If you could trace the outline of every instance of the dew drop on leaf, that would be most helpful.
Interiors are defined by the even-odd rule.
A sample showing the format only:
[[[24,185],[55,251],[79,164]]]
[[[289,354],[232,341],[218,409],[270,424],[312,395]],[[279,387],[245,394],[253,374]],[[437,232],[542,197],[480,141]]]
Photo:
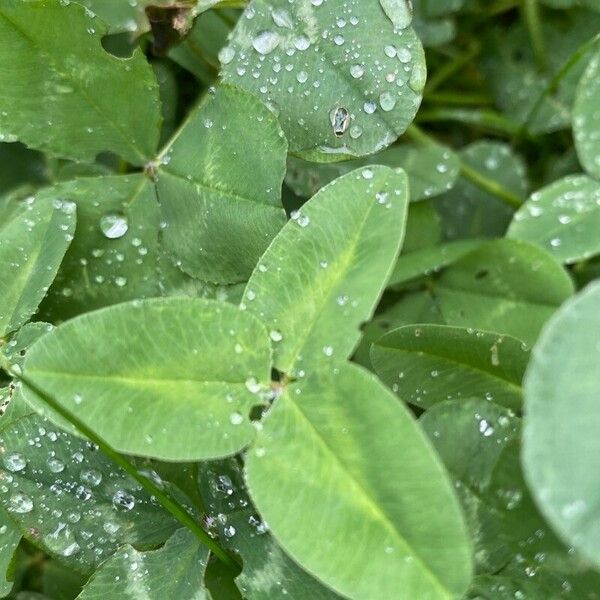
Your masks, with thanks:
[[[129,493],[123,490],[119,490],[113,495],[112,502],[113,506],[119,510],[129,511],[133,509],[135,505],[135,498]]]
[[[129,225],[128,226],[128,221],[125,215],[117,213],[107,213],[100,218],[100,229],[105,237],[111,239],[118,239],[122,237],[127,233]]]
[[[281,40],[280,36],[275,32],[266,30],[259,33],[257,35],[252,41],[252,45],[257,52],[262,55],[267,55],[277,48]]]
[[[34,506],[33,500],[23,493],[18,492],[10,496],[8,504],[8,511],[13,513],[24,514],[28,513],[32,511]]]
[[[12,453],[5,457],[3,461],[4,465],[6,469],[12,472],[17,472],[21,471],[25,468],[27,464],[27,460],[22,454],[18,453]]]

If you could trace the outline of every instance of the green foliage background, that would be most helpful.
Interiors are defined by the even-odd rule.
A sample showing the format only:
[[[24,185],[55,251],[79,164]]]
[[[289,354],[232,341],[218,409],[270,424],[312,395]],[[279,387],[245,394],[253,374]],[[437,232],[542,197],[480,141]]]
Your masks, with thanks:
[[[595,0],[5,0],[0,5],[0,596],[16,600],[131,599],[136,600],[491,599],[600,599],[600,25],[599,1]]]

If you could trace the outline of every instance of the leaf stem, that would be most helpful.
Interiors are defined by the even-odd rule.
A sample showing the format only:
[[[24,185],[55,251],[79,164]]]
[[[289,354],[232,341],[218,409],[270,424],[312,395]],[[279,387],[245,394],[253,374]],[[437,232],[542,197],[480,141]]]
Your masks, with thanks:
[[[522,13],[531,39],[532,49],[539,68],[542,72],[547,71],[548,65],[546,46],[544,38],[540,15],[540,8],[537,0],[523,0],[522,7]]]
[[[525,136],[534,118],[537,114],[545,99],[557,89],[561,81],[598,42],[600,42],[600,33],[599,33],[583,44],[573,53],[549,82],[545,89],[541,92],[536,101],[529,112],[525,121],[518,133],[518,137],[521,138]]]
[[[523,201],[520,197],[512,192],[496,181],[487,177],[480,172],[469,165],[458,156],[461,175],[476,186],[499,199],[513,208],[518,208],[522,205]],[[439,143],[436,140],[413,123],[408,129],[406,133],[412,140],[423,145],[435,145]]]
[[[518,134],[520,127],[518,123],[507,118],[498,112],[491,109],[467,109],[441,106],[422,110],[418,113],[417,118],[420,123],[429,122],[454,121],[480,127],[506,137],[511,138]]]
[[[72,425],[84,436],[99,447],[105,455],[110,458],[144,488],[147,492],[156,497],[161,504],[176,520],[193,533],[202,544],[209,548],[214,555],[227,566],[234,567],[238,566],[235,560],[221,548],[193,518],[188,511],[153,482],[138,472],[137,468],[127,459],[114,449],[82,421],[43,390],[22,374],[15,372],[11,365],[3,364],[3,368],[11,375],[19,380],[32,391],[49,407]]]
[[[454,57],[452,60],[446,63],[432,75],[425,87],[424,93],[425,97],[437,89],[457,72],[461,70],[466,65],[472,61],[479,52],[480,48],[479,44],[473,44],[467,51]]]

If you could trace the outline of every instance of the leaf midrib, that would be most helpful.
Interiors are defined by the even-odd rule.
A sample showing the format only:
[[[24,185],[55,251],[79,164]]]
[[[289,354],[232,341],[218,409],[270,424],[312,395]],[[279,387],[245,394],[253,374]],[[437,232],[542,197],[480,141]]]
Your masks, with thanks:
[[[388,516],[378,505],[359,480],[354,477],[343,461],[334,451],[320,433],[313,423],[310,418],[302,409],[300,404],[295,402],[290,393],[286,393],[286,397],[289,401],[289,403],[308,425],[321,445],[336,465],[347,477],[353,486],[360,494],[375,516],[384,526],[400,543],[400,545],[410,550],[413,555],[425,574],[432,582],[435,588],[443,592],[445,597],[449,598],[453,596],[433,572],[426,563],[396,528]]]
[[[245,381],[231,381],[222,379],[214,380],[209,379],[171,378],[154,378],[143,375],[138,376],[110,375],[105,376],[86,373],[72,373],[61,371],[50,371],[29,366],[28,373],[33,377],[41,376],[51,379],[69,379],[93,381],[100,383],[105,383],[109,381],[127,386],[136,386],[140,389],[154,386],[159,388],[165,386],[172,386],[178,384],[204,385],[208,386],[218,384],[240,386],[245,387]]]
[[[63,77],[72,83],[74,87],[88,103],[91,108],[115,130],[119,137],[134,153],[143,162],[149,159],[130,141],[131,135],[121,129],[120,125],[114,121],[107,115],[103,111],[100,106],[95,103],[90,95],[89,96],[83,87],[79,86],[79,81],[62,72],[52,60],[52,69],[59,77]],[[42,51],[35,39],[28,35],[21,27],[5,14],[5,13],[0,7],[0,16],[39,53]]]

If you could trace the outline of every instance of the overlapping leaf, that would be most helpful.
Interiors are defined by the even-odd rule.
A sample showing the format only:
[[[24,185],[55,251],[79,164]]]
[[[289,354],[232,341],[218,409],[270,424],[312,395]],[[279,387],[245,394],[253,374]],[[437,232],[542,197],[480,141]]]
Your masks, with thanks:
[[[543,247],[558,260],[565,263],[573,263],[579,260],[590,258],[600,253],[600,236],[596,234],[600,229],[600,182],[583,175],[572,175],[555,182],[532,195],[529,200],[515,215],[508,231],[508,236],[537,244]]]
[[[148,552],[140,552],[131,546],[123,546],[98,569],[78,597],[81,600],[116,600],[145,598],[150,599],[171,598],[179,600],[208,600],[210,596],[204,586],[203,578],[208,559],[208,552],[188,530],[180,529],[174,533],[162,548]],[[164,569],[169,568],[168,575]]]
[[[30,318],[45,295],[57,272],[64,255],[72,239],[76,223],[75,204],[66,198],[55,197],[53,201],[40,197],[31,197],[21,203],[10,199],[0,205],[0,297],[0,337],[18,328]]]
[[[433,292],[443,316],[448,324],[508,334],[529,344],[535,341],[543,325],[559,306],[573,294],[574,286],[567,272],[545,251],[528,243],[506,239],[490,242],[465,256],[445,271],[433,287]]]
[[[600,49],[593,56],[578,86],[573,111],[573,128],[576,148],[581,162],[590,175],[600,179],[600,110],[597,99],[600,94]]]
[[[445,474],[408,411],[371,376],[352,365],[340,364],[328,370],[322,369],[289,386],[277,400],[264,422],[264,426],[246,460],[246,477],[252,497],[275,537],[285,550],[307,570],[342,594],[351,598],[389,598],[402,591],[408,598],[437,599],[461,596],[470,580],[470,549],[456,501]],[[318,532],[318,543],[300,531]]]
[[[1,466],[0,506],[25,537],[76,570],[86,573],[91,571],[112,554],[123,543],[152,546],[163,542],[175,529],[175,522],[144,490],[89,443],[57,430],[51,423],[34,415],[22,418],[0,430]]]
[[[445,400],[453,399],[458,402],[469,397],[485,399],[510,408],[519,408],[522,400],[521,383],[529,355],[522,342],[513,338],[492,333],[437,325],[419,325],[399,328],[385,335],[374,344],[371,353],[371,361],[376,372],[387,385],[403,399],[426,409]]]
[[[39,191],[38,196],[49,201],[66,197],[77,205],[77,224],[74,237],[53,285],[41,309],[42,315],[49,320],[65,319],[90,310],[133,299],[161,295],[156,275],[160,217],[154,187],[149,179],[140,174],[127,176],[86,177],[59,184]]]
[[[28,377],[91,427],[109,443],[123,452],[172,460],[200,459],[223,456],[237,452],[253,439],[254,429],[249,420],[250,408],[262,402],[256,393],[270,382],[270,350],[268,337],[263,325],[250,315],[229,304],[181,297],[130,302],[87,314],[70,321],[43,337],[31,348],[25,361],[24,370]],[[30,401],[45,408],[32,392],[26,393]]]
[[[526,416],[524,434],[523,462],[526,477],[539,508],[563,540],[576,548],[585,556],[596,564],[600,563],[598,504],[598,438],[596,434],[599,424],[598,397],[599,381],[598,368],[600,316],[600,287],[597,283],[589,287],[561,309],[548,325],[534,350],[532,361],[525,379],[525,402]]]
[[[216,283],[234,283],[246,280],[260,256],[284,223],[285,217],[280,202],[281,186],[285,169],[287,145],[276,119],[261,102],[244,91],[222,85],[194,110],[180,130],[162,152],[158,169],[157,189],[164,223],[163,242],[184,271],[198,278]]]
[[[220,54],[223,79],[256,93],[276,110],[293,152],[321,162],[328,162],[348,156],[361,156],[373,153],[389,145],[404,131],[413,119],[420,103],[426,72],[422,46],[410,25],[412,16],[405,0],[386,0],[369,2],[333,0],[317,2],[277,0],[270,2],[256,0],[250,3],[235,29],[229,45]]]
[[[133,164],[142,165],[152,158],[158,142],[160,117],[158,90],[152,70],[140,52],[136,51],[130,59],[119,59],[102,49],[101,40],[106,31],[106,24],[76,2],[65,3],[59,0],[5,0],[0,7],[0,61],[3,67],[0,73],[0,139],[19,140],[30,146],[52,154],[79,160],[93,161],[98,152],[113,151]]]
[[[444,233],[448,239],[492,237],[500,236],[504,234],[512,216],[512,209],[491,193],[484,191],[463,176],[456,184],[451,191],[441,197],[436,204],[444,220]],[[525,201],[528,185],[525,165],[521,157],[505,144],[486,140],[482,140],[469,145],[458,154],[465,164],[493,182],[495,182]]]
[[[268,526],[260,517],[253,506],[245,486],[240,466],[234,458],[229,460],[201,464],[199,471],[199,482],[201,491],[209,513],[209,518],[219,532],[221,541],[230,549],[239,554],[243,561],[243,570],[235,580],[240,591],[247,600],[267,600],[282,595],[292,598],[312,600],[333,600],[341,598],[311,576],[287,556],[268,531]]]
[[[274,367],[286,373],[297,373],[329,359],[344,359],[351,353],[360,336],[359,325],[371,316],[402,242],[408,202],[407,176],[385,167],[372,167],[358,170],[344,176],[324,188],[306,204],[286,225],[261,259],[246,288],[242,306],[263,320],[267,325],[274,343]]]

